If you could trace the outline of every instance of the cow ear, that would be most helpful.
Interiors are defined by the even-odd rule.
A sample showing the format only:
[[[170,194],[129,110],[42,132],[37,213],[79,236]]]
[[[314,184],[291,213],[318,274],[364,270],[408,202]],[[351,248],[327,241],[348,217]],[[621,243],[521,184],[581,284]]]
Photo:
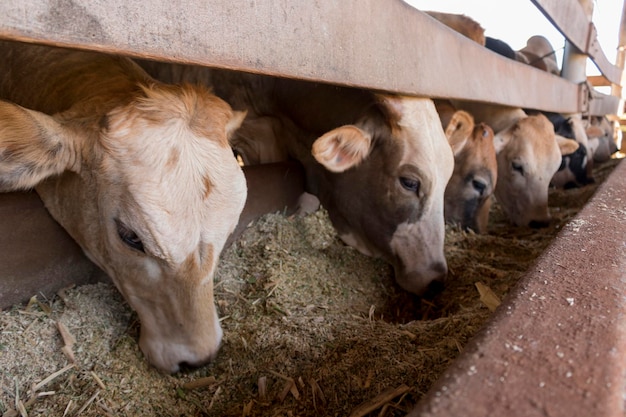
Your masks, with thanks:
[[[445,130],[445,134],[455,156],[461,151],[467,142],[468,139],[471,135],[475,126],[473,117],[468,113],[461,110],[454,113]]]
[[[233,115],[231,119],[227,122],[226,127],[226,133],[229,140],[232,138],[235,131],[240,128],[247,114],[247,111],[233,111]]]
[[[317,161],[330,171],[335,172],[342,172],[357,165],[368,156],[372,138],[370,134],[352,125],[347,125],[335,129],[325,134],[316,140],[312,147],[312,154]]]
[[[555,135],[557,143],[560,149],[562,155],[568,155],[573,153],[579,148],[580,144],[574,140],[563,137],[559,135]]]
[[[496,154],[499,154],[502,150],[506,146],[513,136],[513,131],[510,129],[505,129],[505,130],[494,135],[493,141]]]
[[[24,108],[4,101],[0,101],[0,191],[9,191],[32,188],[40,182],[48,177],[59,174],[66,170],[78,170],[79,160],[76,148],[77,141],[76,134],[69,128],[61,124],[51,116]]]

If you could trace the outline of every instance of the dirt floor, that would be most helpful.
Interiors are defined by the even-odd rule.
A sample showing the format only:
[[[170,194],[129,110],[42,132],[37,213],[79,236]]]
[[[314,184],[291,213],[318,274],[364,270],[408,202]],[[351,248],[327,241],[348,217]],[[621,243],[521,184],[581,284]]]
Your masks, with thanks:
[[[138,320],[112,285],[104,283],[64,290],[51,300],[35,295],[31,302],[0,313],[0,412],[4,416],[397,416],[406,414],[488,319],[493,309],[563,226],[595,191],[593,184],[584,188],[550,192],[550,207],[555,221],[548,229],[534,230],[511,227],[496,203],[492,211],[489,235],[478,235],[447,226],[446,247],[450,271],[448,284],[443,292],[430,300],[420,300],[400,290],[393,282],[391,268],[382,261],[367,258],[339,242],[323,210],[303,218],[287,218],[279,214],[268,215],[250,226],[238,241],[222,254],[216,282],[216,299],[225,335],[218,359],[210,365],[195,371],[169,376],[150,368],[137,346]],[[602,181],[618,161],[612,160],[595,169],[596,179]]]

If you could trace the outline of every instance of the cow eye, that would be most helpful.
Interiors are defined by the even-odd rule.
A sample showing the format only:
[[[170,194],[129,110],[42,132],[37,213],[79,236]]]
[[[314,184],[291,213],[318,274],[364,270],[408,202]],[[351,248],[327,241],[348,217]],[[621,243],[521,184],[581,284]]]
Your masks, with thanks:
[[[420,183],[419,180],[417,180],[405,177],[400,177],[400,182],[403,187],[404,188],[409,191],[417,193],[418,192],[420,187]]]
[[[516,162],[512,162],[512,166],[513,170],[518,172],[519,174],[523,176],[524,174],[524,169],[522,165],[520,163]]]
[[[129,228],[122,222],[116,219],[115,221],[116,223],[118,235],[124,244],[131,248],[139,251],[145,253],[144,247],[142,241],[134,231]]]

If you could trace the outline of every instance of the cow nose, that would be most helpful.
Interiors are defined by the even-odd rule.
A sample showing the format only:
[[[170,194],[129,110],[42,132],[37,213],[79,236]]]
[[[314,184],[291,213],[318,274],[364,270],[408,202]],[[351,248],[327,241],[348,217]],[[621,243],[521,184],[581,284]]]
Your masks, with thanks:
[[[437,280],[443,281],[446,277],[448,272],[448,268],[446,263],[442,262],[437,262],[432,268],[438,275]]]
[[[418,271],[414,271],[395,276],[399,285],[406,290],[420,296],[428,298],[440,291],[446,278],[448,270],[447,266],[445,262],[438,262],[431,264],[428,268]]]
[[[531,220],[528,226],[534,229],[545,228],[549,226],[550,225],[550,221],[548,220]]]
[[[178,365],[178,371],[184,373],[188,373],[193,371],[213,361],[215,357],[215,355],[211,355],[205,359],[197,362],[181,361]]]
[[[151,364],[163,372],[171,374],[182,371],[186,371],[203,366],[214,359],[217,355],[220,347],[222,336],[222,331],[220,326],[216,327],[213,333],[209,333],[202,337],[198,336],[189,343],[181,343],[185,340],[181,338],[174,340],[174,337],[167,338],[163,338],[150,332],[144,324],[142,328],[139,341],[139,347]]]
[[[445,287],[445,276],[444,279],[438,279],[431,282],[428,285],[421,298],[427,299],[431,299],[442,292]]]
[[[191,372],[200,367],[200,365],[191,364],[187,361],[183,361],[178,364],[178,371],[182,373],[187,373]]]
[[[475,178],[472,181],[472,185],[475,190],[477,191],[480,196],[483,196],[487,187],[487,186],[486,182],[481,179]]]

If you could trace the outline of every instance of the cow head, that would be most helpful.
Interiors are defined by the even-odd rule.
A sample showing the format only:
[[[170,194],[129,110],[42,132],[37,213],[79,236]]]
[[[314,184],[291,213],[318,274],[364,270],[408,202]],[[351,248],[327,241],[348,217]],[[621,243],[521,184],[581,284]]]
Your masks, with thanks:
[[[601,163],[606,161],[612,157],[610,156],[619,150],[615,138],[614,128],[609,120],[605,117],[599,117],[590,117],[589,122],[590,124],[584,129],[588,138],[588,155],[590,155],[593,161]]]
[[[246,197],[245,178],[230,149],[227,135],[241,123],[240,114],[234,115],[227,104],[201,87],[154,85],[141,87],[133,99],[118,105],[101,118],[77,117],[78,108],[51,116],[0,101],[0,191],[36,187],[46,206],[95,263],[107,272],[130,305],[138,313],[141,323],[140,347],[152,364],[165,372],[176,372],[181,364],[199,365],[211,358],[218,350],[222,334],[213,300],[213,277],[219,255],[228,236],[236,225]]]
[[[312,146],[313,156],[326,170],[330,184],[319,192],[319,196],[342,240],[367,255],[381,257],[393,265],[397,282],[406,290],[423,295],[431,282],[443,280],[448,272],[443,249],[444,239],[443,194],[453,169],[453,157],[432,101],[427,99],[387,96],[380,96],[378,106],[380,110],[377,117],[371,114],[355,124],[338,127],[318,138]]]
[[[554,49],[548,40],[542,36],[536,35],[530,37],[527,41],[527,45],[521,50],[516,52],[519,61],[523,62],[540,69],[556,75],[560,75],[560,71],[555,56]]]
[[[573,188],[586,185],[594,182],[593,178],[589,178],[587,174],[587,168],[589,161],[587,154],[587,148],[574,140],[563,137],[556,134],[556,139],[562,155],[562,160],[558,170],[553,176],[551,180],[551,185],[558,188]]]
[[[445,133],[451,146],[454,156],[454,170],[445,192],[445,215],[446,221],[459,224],[465,229],[471,229],[480,233],[486,232],[491,201],[491,196],[495,187],[497,176],[497,169],[496,156],[493,141],[494,134],[492,129],[483,123],[475,125],[473,118],[470,114],[464,111],[458,111],[453,114],[446,128]]]
[[[522,118],[506,129],[496,134],[494,140],[494,144],[497,155],[498,177],[495,193],[497,199],[505,212],[514,224],[520,226],[543,227],[548,225],[550,220],[548,205],[548,189],[551,179],[561,163],[561,153],[555,137],[553,126],[544,115],[539,114]]]
[[[588,156],[590,150],[587,135],[582,124],[582,119],[580,113],[567,118],[559,113],[544,113],[553,125],[557,140],[563,156],[561,165],[558,170],[552,178],[551,185],[558,187],[570,188],[593,183],[593,167],[592,160]]]

